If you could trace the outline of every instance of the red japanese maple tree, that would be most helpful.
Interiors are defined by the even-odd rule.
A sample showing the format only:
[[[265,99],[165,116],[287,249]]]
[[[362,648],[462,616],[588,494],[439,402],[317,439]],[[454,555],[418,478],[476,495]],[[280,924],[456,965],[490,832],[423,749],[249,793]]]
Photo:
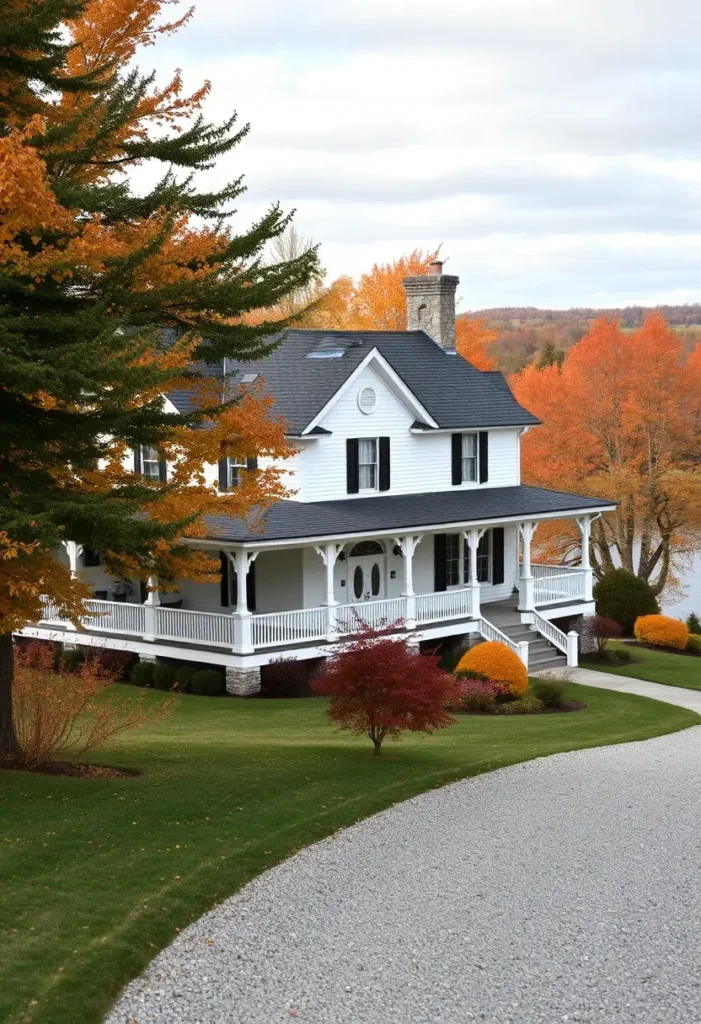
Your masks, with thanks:
[[[327,715],[342,728],[358,735],[367,733],[374,745],[375,756],[380,754],[383,741],[387,736],[397,737],[404,731],[428,732],[451,725],[454,721],[446,711],[446,704],[457,699],[457,685],[453,677],[438,667],[438,656],[418,653],[403,637],[391,637],[362,623],[357,634],[335,654],[329,658],[311,685],[315,693],[331,697]]]

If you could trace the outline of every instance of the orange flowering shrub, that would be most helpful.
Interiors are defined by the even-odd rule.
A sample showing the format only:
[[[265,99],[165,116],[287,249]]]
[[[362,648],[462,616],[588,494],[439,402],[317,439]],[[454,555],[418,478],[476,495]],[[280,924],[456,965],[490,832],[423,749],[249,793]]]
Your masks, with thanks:
[[[479,673],[489,679],[507,684],[511,694],[516,697],[523,697],[528,691],[528,678],[526,668],[518,656],[503,643],[495,641],[490,641],[478,645],[463,655],[455,670],[456,675],[466,671]]]
[[[689,630],[684,622],[662,615],[648,615],[638,617],[634,626],[635,637],[639,642],[653,646],[668,647],[685,651],[689,637]]]

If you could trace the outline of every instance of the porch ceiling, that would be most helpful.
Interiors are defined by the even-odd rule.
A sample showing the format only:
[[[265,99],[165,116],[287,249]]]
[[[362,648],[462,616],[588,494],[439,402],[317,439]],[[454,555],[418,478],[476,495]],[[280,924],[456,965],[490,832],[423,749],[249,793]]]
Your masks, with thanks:
[[[615,504],[607,500],[525,486],[502,487],[400,495],[387,495],[310,503],[282,501],[272,506],[257,521],[257,528],[227,517],[208,517],[208,539],[238,543],[362,535],[443,526],[545,516],[614,509]]]

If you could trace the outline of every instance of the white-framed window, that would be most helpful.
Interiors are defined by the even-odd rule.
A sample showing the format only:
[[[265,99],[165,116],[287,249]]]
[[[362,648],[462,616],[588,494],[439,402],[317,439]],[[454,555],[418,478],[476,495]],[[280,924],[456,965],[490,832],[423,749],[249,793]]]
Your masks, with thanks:
[[[358,444],[359,490],[377,490],[378,484],[378,443],[376,438],[360,438]]]
[[[462,482],[477,482],[478,478],[478,437],[477,433],[468,433],[462,435]]]
[[[227,489],[234,489],[238,487],[243,483],[244,473],[247,468],[247,459],[239,457],[227,457]]]
[[[460,534],[446,534],[446,588],[462,586],[461,571],[460,548]]]
[[[154,479],[160,479],[159,455],[156,449],[145,446],[142,446],[142,472],[144,476]]]
[[[491,529],[485,532],[479,542],[477,550],[477,581],[481,584],[491,582],[492,554],[492,532]],[[466,584],[470,582],[470,553],[467,541],[464,542],[464,577]]]

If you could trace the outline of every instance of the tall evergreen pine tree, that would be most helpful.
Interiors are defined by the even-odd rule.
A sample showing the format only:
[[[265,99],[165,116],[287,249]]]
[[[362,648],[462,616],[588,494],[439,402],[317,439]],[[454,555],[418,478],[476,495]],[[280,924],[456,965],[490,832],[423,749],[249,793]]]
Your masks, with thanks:
[[[218,191],[198,191],[195,177],[242,141],[248,128],[236,130],[234,114],[223,125],[208,124],[197,110],[205,91],[183,98],[179,78],[158,90],[152,77],[126,68],[136,47],[158,35],[156,19],[162,0],[44,0],[17,0],[0,24],[0,754],[18,754],[11,716],[12,632],[37,616],[42,591],[75,616],[86,593],[51,557],[62,542],[73,540],[103,552],[117,564],[135,564],[141,574],[198,573],[198,555],[179,540],[213,497],[203,486],[193,487],[204,458],[198,449],[189,474],[160,484],[121,471],[126,450],[142,444],[168,452],[203,421],[226,424],[233,400],[206,388],[219,361],[258,357],[270,348],[270,334],[285,324],[247,326],[241,318],[254,309],[276,307],[287,294],[304,287],[317,271],[315,251],[272,265],[261,257],[268,242],[284,231],[289,221],[276,204],[246,232],[236,234],[225,225],[244,186],[239,178]],[[190,415],[176,418],[166,413],[161,396],[177,385],[203,391]],[[136,165],[155,162],[164,168],[157,184],[144,195],[135,192],[129,174]],[[116,5],[120,12],[121,35],[107,34]],[[78,46],[67,45],[63,28],[67,20]],[[249,500],[266,498],[253,488]],[[96,473],[98,461],[110,471]]]

